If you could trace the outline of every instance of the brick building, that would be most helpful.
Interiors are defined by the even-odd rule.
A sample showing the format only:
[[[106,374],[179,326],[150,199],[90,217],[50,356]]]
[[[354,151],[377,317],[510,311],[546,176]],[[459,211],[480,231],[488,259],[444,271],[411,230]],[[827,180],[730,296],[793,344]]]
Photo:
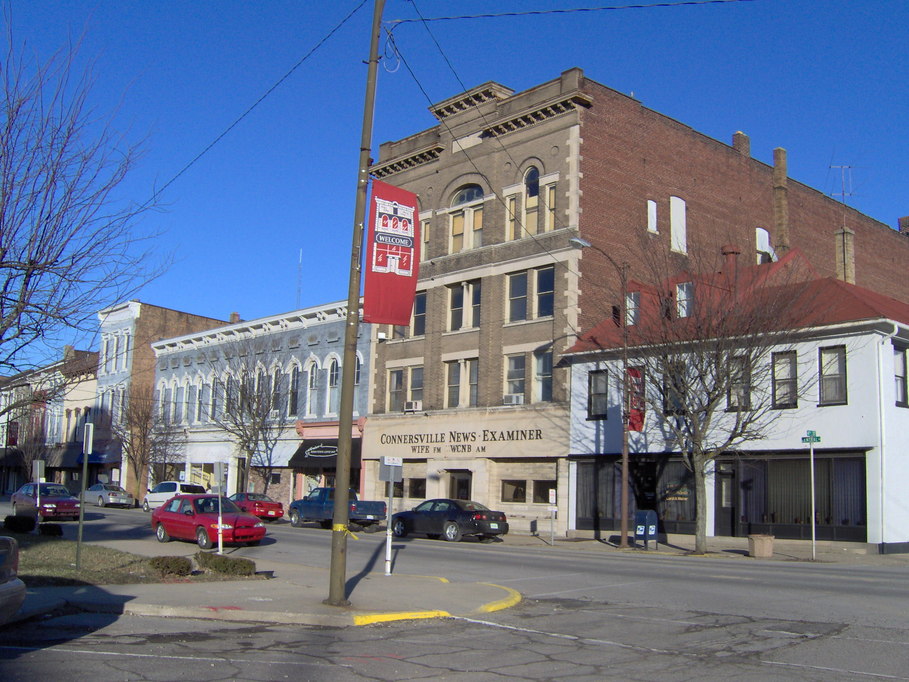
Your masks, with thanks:
[[[97,378],[97,404],[95,412],[96,463],[106,465],[111,482],[118,482],[139,499],[143,498],[147,485],[148,471],[133,471],[117,440],[112,438],[111,425],[127,408],[131,393],[135,395],[153,391],[155,375],[155,355],[152,349],[152,343],[161,339],[200,331],[224,325],[225,321],[178,311],[133,300],[104,309],[98,313],[100,325],[100,347]]]
[[[558,367],[559,357],[581,331],[600,321],[614,305],[620,311],[619,263],[628,263],[628,277],[637,277],[648,254],[665,254],[682,270],[692,253],[720,252],[720,245],[731,244],[751,263],[771,260],[796,247],[806,254],[819,277],[831,276],[909,302],[909,237],[787,177],[786,150],[775,149],[773,167],[751,157],[748,136],[736,132],[731,145],[714,140],[570,69],[556,79],[517,93],[493,81],[445,100],[429,109],[438,122],[433,128],[381,145],[373,176],[418,194],[423,227],[420,275],[413,318],[408,328],[387,328],[387,340],[378,344],[374,380],[374,411],[365,427],[363,453],[368,494],[381,494],[377,460],[384,455],[404,457],[404,481],[398,490],[400,508],[427,497],[469,497],[507,512],[515,530],[526,529],[549,518],[550,499],[556,496],[560,531],[567,530],[572,453],[569,446],[567,370]]]

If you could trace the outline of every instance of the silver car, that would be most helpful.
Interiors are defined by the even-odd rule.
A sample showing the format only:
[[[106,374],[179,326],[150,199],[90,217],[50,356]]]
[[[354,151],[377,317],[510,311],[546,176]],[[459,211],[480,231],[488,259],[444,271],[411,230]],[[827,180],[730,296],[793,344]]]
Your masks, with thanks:
[[[5,536],[0,536],[0,625],[9,622],[14,615],[18,612],[26,596],[26,586],[18,576],[19,551],[18,544],[15,539]]]
[[[104,483],[98,483],[86,489],[84,503],[94,503],[101,508],[110,505],[114,506],[135,507],[135,498],[120,486],[116,484]]]

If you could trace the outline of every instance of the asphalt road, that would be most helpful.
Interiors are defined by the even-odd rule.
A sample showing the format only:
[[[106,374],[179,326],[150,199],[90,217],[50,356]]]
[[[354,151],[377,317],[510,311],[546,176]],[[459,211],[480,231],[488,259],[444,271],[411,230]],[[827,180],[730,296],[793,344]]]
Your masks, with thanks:
[[[793,679],[808,680],[909,679],[909,576],[906,569],[873,565],[766,562],[728,558],[663,557],[544,547],[514,547],[503,544],[451,543],[411,538],[393,541],[395,571],[505,584],[525,594],[525,601],[517,607],[478,619],[409,622],[342,630],[72,614],[0,630],[0,679],[56,679],[64,668],[71,679],[405,680],[434,678],[476,680],[523,679]],[[328,561],[331,533],[317,528],[295,529],[284,523],[269,526],[270,543],[240,550],[245,556],[321,564]],[[146,515],[137,510],[92,512],[86,527],[86,539],[104,536],[153,540]],[[370,564],[381,571],[385,534],[363,534],[348,543],[348,569],[355,572]]]

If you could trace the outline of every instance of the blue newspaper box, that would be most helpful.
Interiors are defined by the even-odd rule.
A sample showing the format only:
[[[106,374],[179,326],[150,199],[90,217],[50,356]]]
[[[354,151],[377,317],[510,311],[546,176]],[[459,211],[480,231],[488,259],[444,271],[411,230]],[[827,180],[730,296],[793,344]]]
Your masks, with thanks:
[[[634,516],[634,538],[636,544],[643,541],[645,549],[649,549],[649,542],[652,541],[656,544],[658,535],[658,525],[657,514],[655,510],[638,510]]]

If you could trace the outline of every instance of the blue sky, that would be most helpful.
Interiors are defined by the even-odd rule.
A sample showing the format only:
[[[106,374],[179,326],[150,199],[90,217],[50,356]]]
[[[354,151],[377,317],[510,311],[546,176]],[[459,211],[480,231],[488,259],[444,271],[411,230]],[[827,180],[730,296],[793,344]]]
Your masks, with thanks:
[[[123,192],[143,203],[223,133],[355,9],[355,15],[161,195],[163,210],[145,215],[145,227],[162,231],[161,249],[175,252],[176,264],[138,296],[149,303],[225,319],[233,310],[250,319],[346,298],[368,42],[372,0],[183,0],[6,0],[15,38],[43,58],[84,31],[81,57],[95,62],[94,104],[102,111],[117,110],[116,125],[135,139],[145,138],[145,155]],[[736,2],[400,24],[393,33],[401,59],[389,48],[380,70],[373,147],[433,126],[427,106],[491,79],[520,92],[578,65],[592,79],[634,96],[647,106],[728,144],[737,129],[749,134],[754,158],[771,164],[773,147],[787,148],[790,176],[830,195],[842,193],[840,166],[847,166],[847,203],[890,226],[909,213],[909,72],[905,50],[909,3],[901,0],[745,0]],[[387,0],[384,21],[432,17],[633,4],[622,0],[485,0]]]

